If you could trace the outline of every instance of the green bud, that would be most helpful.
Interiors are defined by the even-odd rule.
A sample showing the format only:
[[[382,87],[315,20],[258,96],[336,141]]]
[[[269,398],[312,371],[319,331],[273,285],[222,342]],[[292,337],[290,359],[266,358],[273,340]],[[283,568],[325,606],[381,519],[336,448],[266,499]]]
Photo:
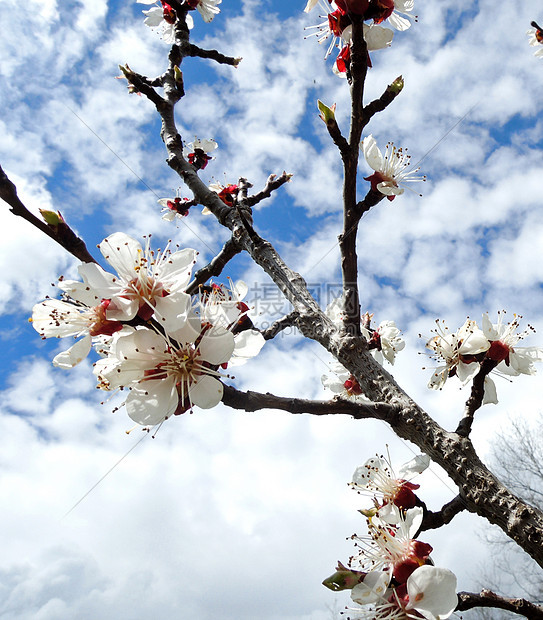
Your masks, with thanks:
[[[327,124],[331,122],[335,122],[335,112],[336,106],[335,102],[331,107],[326,106],[322,101],[318,100],[317,105],[320,112],[320,118]]]
[[[373,517],[377,514],[378,510],[377,508],[373,507],[370,509],[361,509],[357,512],[359,512],[364,516],[368,518],[372,518]]]
[[[42,216],[47,225],[54,227],[56,227],[65,222],[60,212],[51,211],[49,210],[39,209]]]
[[[404,80],[402,76],[400,76],[397,78],[389,85],[387,90],[391,91],[395,94],[399,94],[402,90],[404,86]]]
[[[183,81],[183,76],[182,72],[178,66],[176,64],[174,67],[174,76],[175,82],[179,82],[182,83]]]
[[[350,570],[339,562],[338,561],[337,571],[332,575],[323,581],[322,584],[333,591],[338,591],[351,589],[363,580],[367,573],[360,571],[356,571]]]

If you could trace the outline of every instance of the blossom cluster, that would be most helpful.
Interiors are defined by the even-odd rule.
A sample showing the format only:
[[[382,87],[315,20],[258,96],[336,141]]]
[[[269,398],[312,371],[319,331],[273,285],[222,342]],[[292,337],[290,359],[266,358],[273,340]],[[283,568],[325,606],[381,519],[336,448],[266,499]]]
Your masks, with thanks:
[[[429,620],[437,620],[449,618],[458,604],[456,592],[456,576],[449,570],[435,566],[429,556],[433,550],[430,544],[416,539],[422,523],[423,509],[415,492],[420,487],[407,479],[429,467],[429,457],[421,454],[402,467],[396,476],[387,460],[382,457],[371,458],[354,472],[351,486],[360,493],[373,495],[373,505],[370,509],[359,511],[367,517],[368,534],[364,536],[353,536],[357,546],[357,554],[350,559],[348,567],[339,563],[335,573],[322,583],[333,591],[351,590],[351,599],[358,606],[346,608],[350,618],[356,619],[405,620],[412,618],[425,618]]]
[[[516,344],[534,329],[529,326],[529,331],[517,333],[520,318],[515,315],[514,320],[508,323],[504,322],[505,311],[498,313],[498,323],[492,323],[487,313],[483,314],[481,329],[474,320],[468,318],[456,332],[452,332],[438,320],[435,335],[427,342],[426,347],[433,351],[432,355],[440,364],[434,371],[428,385],[431,389],[441,389],[448,378],[456,376],[463,385],[473,379],[481,369],[485,369],[484,394],[483,404],[490,403],[497,403],[496,388],[493,380],[487,374],[493,372],[511,377],[523,374],[532,375],[536,373],[534,363],[543,361],[543,349],[539,347],[520,347]]]
[[[414,7],[414,0],[308,0],[304,12],[309,12],[317,6],[323,10],[325,21],[309,28],[316,30],[313,34],[317,37],[318,43],[322,43],[330,39],[325,58],[329,56],[334,49],[340,49],[334,65],[334,73],[342,78],[349,75],[350,58],[352,39],[352,27],[354,20],[368,22],[363,24],[363,33],[368,52],[385,48],[391,45],[393,37],[393,31],[378,25],[386,20],[395,29],[401,31],[406,30],[411,26],[410,15]],[[368,54],[367,63],[371,68],[371,62]]]
[[[161,28],[161,38],[167,43],[171,44],[175,43],[175,26],[179,18],[177,12],[169,3],[164,0],[136,0],[139,4],[154,5],[151,9],[143,11],[145,18],[144,23],[151,28]],[[206,23],[211,22],[215,16],[220,10],[217,5],[223,0],[184,0],[181,5],[188,11],[197,10],[200,14]],[[184,18],[189,29],[193,29],[193,20],[191,14],[185,13]]]
[[[227,377],[226,368],[244,362],[258,353],[264,344],[264,337],[254,329],[247,315],[250,308],[242,301],[248,290],[244,283],[201,286],[198,295],[191,296],[185,292],[189,284],[197,253],[192,249],[152,251],[148,238],[145,247],[128,235],[118,232],[107,237],[99,246],[102,256],[117,273],[109,273],[96,263],[85,263],[78,268],[82,281],[60,280],[58,286],[63,293],[62,299],[48,299],[34,306],[31,320],[34,327],[42,337],[75,337],[77,342],[54,358],[54,365],[70,369],[87,357],[93,345],[101,358],[93,365],[99,388],[107,391],[128,390],[125,406],[131,419],[141,425],[152,426],[162,422],[172,415],[179,415],[193,407],[210,408],[218,404],[223,394],[222,377]]]

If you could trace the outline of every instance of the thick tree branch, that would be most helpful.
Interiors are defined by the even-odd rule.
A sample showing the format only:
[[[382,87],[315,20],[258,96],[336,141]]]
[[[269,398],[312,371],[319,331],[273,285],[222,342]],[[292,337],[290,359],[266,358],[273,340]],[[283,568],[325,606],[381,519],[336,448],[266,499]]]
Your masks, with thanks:
[[[485,589],[478,593],[461,592],[458,593],[459,602],[456,611],[465,611],[477,607],[491,607],[506,610],[520,615],[532,620],[543,620],[543,607],[537,605],[521,598],[508,598],[502,597],[489,590]]]
[[[30,212],[18,197],[16,187],[0,166],[0,196],[10,207],[10,211],[15,215],[21,217],[44,233],[66,250],[84,263],[93,262],[97,262],[88,251],[84,241],[76,235],[58,213],[58,223],[54,224],[48,224]]]

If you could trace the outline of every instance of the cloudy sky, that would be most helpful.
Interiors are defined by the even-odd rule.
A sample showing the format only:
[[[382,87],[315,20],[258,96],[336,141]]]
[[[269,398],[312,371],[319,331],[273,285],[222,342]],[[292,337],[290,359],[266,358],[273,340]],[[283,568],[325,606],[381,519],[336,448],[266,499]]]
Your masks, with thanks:
[[[66,344],[41,341],[27,321],[33,305],[55,290],[50,287],[60,274],[74,278],[77,264],[52,242],[2,208],[0,218],[6,237],[0,247],[0,293],[2,360],[0,420],[0,528],[3,533],[0,588],[0,618],[12,620],[126,619],[327,620],[347,602],[319,585],[354,550],[347,536],[363,530],[360,499],[346,487],[354,469],[388,444],[393,464],[409,460],[415,448],[396,439],[383,423],[336,418],[316,419],[273,411],[247,414],[220,407],[174,418],[155,437],[124,433],[132,425],[122,409],[113,415],[114,399],[101,405],[88,361],[69,372],[52,368],[50,360]],[[392,371],[397,380],[448,429],[455,429],[467,392],[452,384],[439,394],[426,389],[432,363],[419,354],[438,317],[455,330],[467,318],[501,310],[522,315],[538,331],[526,344],[539,344],[543,335],[543,213],[541,209],[543,59],[533,57],[526,33],[532,19],[543,20],[543,12],[537,0],[465,3],[416,1],[417,22],[408,32],[396,33],[391,49],[374,52],[367,85],[367,98],[378,96],[397,75],[404,75],[405,91],[367,127],[381,145],[390,140],[407,148],[429,179],[419,190],[382,203],[365,217],[359,234],[361,304],[379,320],[394,319],[408,342]],[[118,76],[121,62],[152,77],[164,71],[168,46],[142,22],[141,5],[126,1],[27,0],[2,0],[0,52],[0,161],[30,209],[57,208],[92,248],[115,230],[198,249],[202,265],[218,251],[228,235],[198,210],[172,224],[161,219],[156,199],[174,195],[180,182],[167,167],[153,108],[144,98],[129,94]],[[187,94],[178,107],[177,120],[183,139],[214,138],[219,144],[215,159],[201,175],[207,181],[234,182],[243,175],[259,190],[270,173],[291,172],[292,181],[255,212],[255,226],[311,284],[323,305],[340,280],[336,239],[341,226],[339,158],[316,111],[316,99],[337,104],[337,119],[345,131],[349,110],[347,84],[333,75],[321,46],[302,29],[319,21],[317,13],[303,14],[304,0],[224,0],[221,14],[208,26],[195,14],[194,41],[244,59],[237,70],[192,58],[182,64]],[[286,333],[235,374],[238,388],[317,398],[326,396],[319,380],[330,359],[323,350]],[[476,589],[490,560],[482,538],[484,522],[463,514],[444,530],[423,537],[434,546],[434,562],[457,572],[460,589]],[[499,402],[478,412],[472,436],[483,457],[489,452],[493,434],[517,414],[530,419],[537,416],[543,380],[540,376],[497,381]],[[249,283],[255,321],[263,325],[287,310],[259,269],[240,256],[227,273]],[[438,467],[421,477],[421,496],[434,509],[455,496],[454,487]]]

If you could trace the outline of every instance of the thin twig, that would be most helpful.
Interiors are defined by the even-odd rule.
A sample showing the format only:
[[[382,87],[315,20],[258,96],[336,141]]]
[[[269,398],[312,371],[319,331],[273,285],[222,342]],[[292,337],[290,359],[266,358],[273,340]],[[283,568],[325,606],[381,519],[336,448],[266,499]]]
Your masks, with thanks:
[[[209,278],[219,276],[226,265],[234,256],[241,252],[241,248],[233,238],[230,238],[224,245],[220,252],[210,262],[195,273],[194,279],[186,290],[189,295],[195,294],[198,290],[199,286],[205,283]]]
[[[245,203],[251,207],[257,204],[263,200],[270,197],[272,192],[291,180],[292,175],[283,171],[281,175],[277,176],[273,174],[270,175],[267,180],[266,185],[263,190],[246,198]]]
[[[86,246],[83,240],[77,236],[59,214],[59,220],[57,224],[51,225],[46,223],[30,212],[18,197],[16,186],[8,177],[0,166],[0,196],[10,207],[10,211],[15,215],[21,217],[48,236],[66,250],[84,263],[97,262],[88,251]]]

